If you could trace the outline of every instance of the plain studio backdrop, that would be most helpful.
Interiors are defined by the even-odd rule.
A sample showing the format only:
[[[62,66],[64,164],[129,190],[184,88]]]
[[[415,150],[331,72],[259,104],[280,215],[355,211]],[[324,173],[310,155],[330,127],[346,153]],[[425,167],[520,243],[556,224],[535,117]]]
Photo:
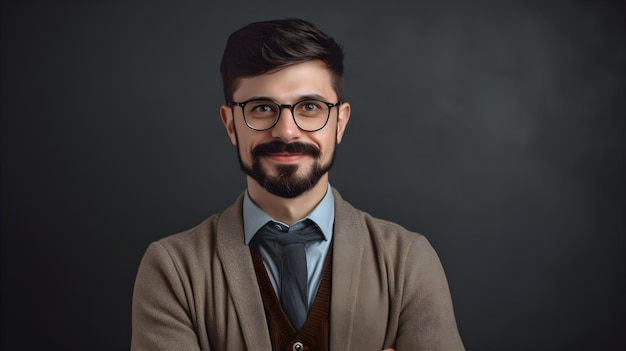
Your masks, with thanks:
[[[354,108],[330,181],[354,206],[426,235],[438,252],[448,276],[460,332],[468,350],[596,350],[625,348],[624,202],[625,150],[625,7],[619,2],[594,1],[392,2],[309,2],[305,4],[240,2],[3,2],[1,19],[2,207],[0,342],[1,350],[123,350],[129,347],[131,296],[137,267],[149,242],[191,227],[231,204],[245,188],[245,181],[218,115],[223,99],[218,65],[228,35],[248,22],[297,16],[308,19],[342,43],[346,52],[345,95]]]

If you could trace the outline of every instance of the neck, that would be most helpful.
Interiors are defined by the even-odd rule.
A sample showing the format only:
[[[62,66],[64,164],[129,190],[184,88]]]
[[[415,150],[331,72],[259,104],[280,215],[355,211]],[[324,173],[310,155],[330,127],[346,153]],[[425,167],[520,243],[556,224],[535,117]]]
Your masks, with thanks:
[[[248,193],[252,201],[272,218],[288,225],[292,225],[306,216],[316,207],[326,194],[328,187],[328,173],[326,173],[312,189],[294,198],[283,198],[270,193],[257,183],[255,180],[248,176],[247,179]]]

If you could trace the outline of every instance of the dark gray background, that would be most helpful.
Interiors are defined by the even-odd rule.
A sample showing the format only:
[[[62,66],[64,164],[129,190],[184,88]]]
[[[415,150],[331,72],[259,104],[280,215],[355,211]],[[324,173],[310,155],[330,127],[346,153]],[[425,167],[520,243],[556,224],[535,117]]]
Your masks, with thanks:
[[[131,295],[135,272],[149,242],[190,227],[233,202],[245,185],[234,151],[219,120],[218,105],[223,102],[218,68],[226,37],[250,21],[296,16],[311,20],[346,47],[346,95],[354,111],[330,181],[353,205],[427,235],[439,254],[449,279],[460,331],[468,350],[578,350],[625,349],[624,226],[625,7],[618,2],[595,1],[581,2],[528,1],[393,3],[278,3],[262,4],[223,1],[215,3],[39,2],[2,2],[1,47],[2,176],[1,349],[124,350],[129,345]]]

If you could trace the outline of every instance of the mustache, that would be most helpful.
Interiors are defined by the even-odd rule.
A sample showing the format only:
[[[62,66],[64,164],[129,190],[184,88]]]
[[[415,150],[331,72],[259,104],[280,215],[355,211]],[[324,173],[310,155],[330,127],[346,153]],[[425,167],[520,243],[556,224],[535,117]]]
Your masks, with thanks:
[[[255,147],[252,151],[252,156],[255,158],[263,156],[267,156],[271,154],[280,153],[292,153],[305,154],[317,158],[319,157],[321,153],[319,149],[313,145],[299,142],[285,143],[279,140],[275,140],[268,143],[261,144]]]

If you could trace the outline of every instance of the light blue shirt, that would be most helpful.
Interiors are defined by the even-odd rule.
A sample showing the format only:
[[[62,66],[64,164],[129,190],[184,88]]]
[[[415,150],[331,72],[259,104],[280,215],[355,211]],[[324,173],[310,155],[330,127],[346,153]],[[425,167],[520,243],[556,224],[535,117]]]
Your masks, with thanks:
[[[324,264],[329,247],[333,234],[333,228],[335,212],[335,206],[334,197],[329,184],[327,192],[319,204],[304,218],[293,224],[291,227],[281,222],[274,220],[255,204],[250,198],[247,191],[244,196],[243,205],[243,216],[245,240],[246,244],[249,244],[256,232],[262,227],[270,221],[276,222],[289,229],[289,231],[297,230],[304,226],[304,221],[308,219],[314,222],[318,227],[324,236],[324,240],[306,243],[305,248],[307,262],[308,284],[308,307],[310,309],[318,289],[322,274]],[[279,299],[281,298],[279,287],[280,283],[279,267],[271,258],[267,251],[260,247],[260,253],[262,257],[271,282]]]

